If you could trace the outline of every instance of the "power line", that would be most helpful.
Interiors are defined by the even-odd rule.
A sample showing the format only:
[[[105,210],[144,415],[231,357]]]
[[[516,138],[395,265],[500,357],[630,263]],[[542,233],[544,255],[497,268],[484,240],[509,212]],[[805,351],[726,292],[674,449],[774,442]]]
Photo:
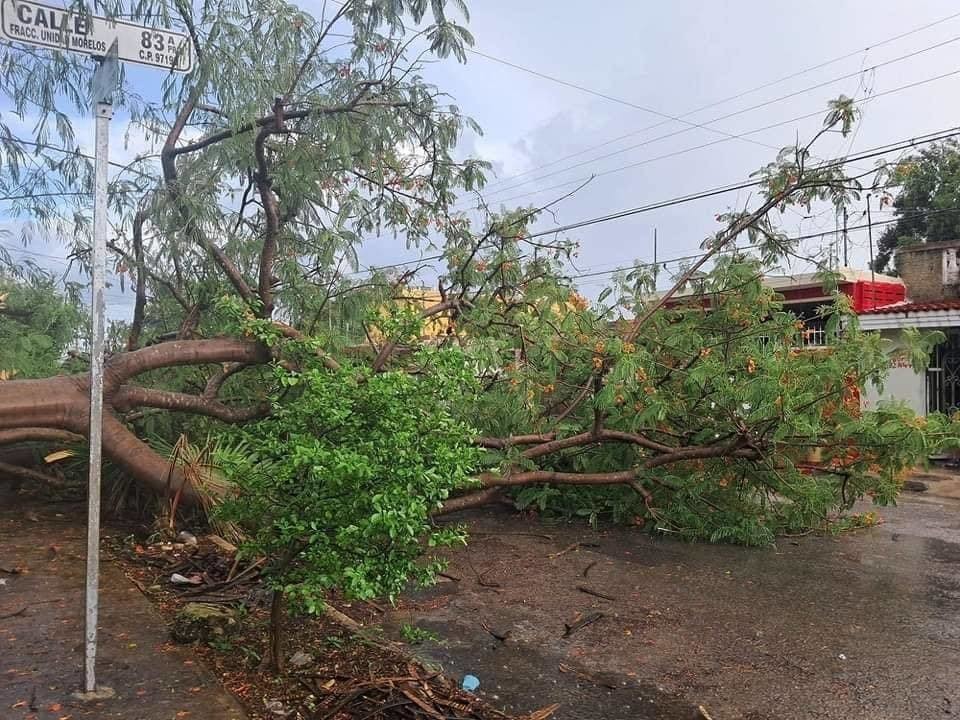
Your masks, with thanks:
[[[872,44],[865,47],[789,74],[776,80],[770,81],[716,101],[703,105],[682,114],[678,117],[684,118],[702,111],[716,107],[814,71],[837,63],[876,48],[949,21],[960,16],[959,12]],[[668,124],[671,120],[665,120],[565,156],[518,174],[496,181],[497,184],[509,181],[620,141],[646,131]],[[471,53],[480,55],[496,62],[500,62],[525,71],[527,69],[471,49]],[[720,120],[716,119],[705,123],[709,124]],[[852,75],[861,74],[864,70]]]
[[[501,205],[532,195],[585,183],[594,179],[614,174],[665,159],[681,155],[728,141],[722,138],[713,141],[685,148],[658,156],[641,160],[594,174],[588,177],[582,177],[545,188],[530,191],[499,200]],[[853,102],[858,105],[886,95],[894,94],[914,87],[960,74],[960,68],[950,72],[891,89]],[[764,131],[821,115],[823,110],[819,110],[768,125],[743,133],[750,134]]]
[[[586,165],[602,161],[657,142],[689,132],[689,127],[669,133],[663,134],[617,150],[561,168],[537,177],[522,181],[516,184],[494,190],[487,195],[493,195],[546,179]],[[726,142],[734,138],[728,137],[708,142],[598,173],[590,177],[599,177],[678,155]],[[769,101],[710,120],[709,123],[718,122],[783,100],[859,74],[859,72],[794,92]],[[761,132],[822,114],[822,109],[813,112],[744,132],[735,137],[741,137]],[[874,94],[856,101],[857,105],[868,101],[914,87],[916,84],[909,84]],[[948,40],[935,47],[960,40],[960,35]],[[947,76],[941,75],[920,82],[932,82]],[[917,54],[913,53],[891,61],[892,62]],[[522,195],[518,195],[499,202],[506,202]],[[579,181],[571,181],[563,184],[572,184]],[[959,70],[947,75],[959,73]]]
[[[596,218],[533,234],[527,237],[533,238],[561,232],[583,226],[672,206],[759,186],[762,181],[745,181],[738,183],[730,184],[680,196]],[[836,166],[910,148],[960,135],[960,126],[913,137],[909,139],[893,142],[867,149],[856,155],[829,163],[825,167]],[[373,267],[376,271],[408,266],[444,258],[443,254],[436,254],[401,262]],[[364,271],[344,274],[349,277],[365,274]]]
[[[698,259],[703,256],[703,252],[659,260],[655,263],[651,261],[625,265],[606,270],[563,275],[566,280],[573,280],[610,275],[620,272],[646,268],[651,268],[655,265],[662,266],[679,262]],[[916,213],[909,216],[873,222],[872,226],[893,224],[902,219],[930,216],[947,213],[960,213],[960,207],[933,210]],[[806,234],[785,238],[785,242],[798,242],[804,240],[820,238],[837,235],[837,230]],[[732,246],[729,251],[746,250],[759,248],[760,244],[750,244],[743,246]],[[859,225],[849,226],[848,231],[868,229],[869,223]]]
[[[528,238],[540,237],[626,217],[679,204],[761,185],[762,181],[749,181],[733,185],[724,186],[706,191],[624,210],[576,222],[556,228],[529,234]],[[931,134],[922,140],[914,139],[880,147],[884,149],[872,149],[826,164],[820,168],[837,167],[853,162],[868,159],[891,152],[908,149],[919,144],[941,140],[960,135],[960,128],[952,128],[949,130]],[[959,69],[950,74],[960,73]]]

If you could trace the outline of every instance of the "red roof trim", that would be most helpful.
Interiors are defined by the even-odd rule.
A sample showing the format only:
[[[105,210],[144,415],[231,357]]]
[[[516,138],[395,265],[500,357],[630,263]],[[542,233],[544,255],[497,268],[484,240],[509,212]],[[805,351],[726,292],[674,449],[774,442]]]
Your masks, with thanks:
[[[955,300],[932,301],[926,302],[902,302],[875,308],[864,310],[858,314],[886,314],[920,312],[960,310],[960,299]]]

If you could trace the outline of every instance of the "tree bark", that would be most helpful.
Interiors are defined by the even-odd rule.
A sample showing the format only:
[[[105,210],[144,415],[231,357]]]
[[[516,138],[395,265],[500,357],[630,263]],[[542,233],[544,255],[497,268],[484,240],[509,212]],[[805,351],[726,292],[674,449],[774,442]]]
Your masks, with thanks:
[[[284,599],[282,590],[277,589],[273,591],[271,604],[270,625],[270,665],[272,670],[278,674],[283,672],[284,663],[282,653],[282,638],[284,607]]]

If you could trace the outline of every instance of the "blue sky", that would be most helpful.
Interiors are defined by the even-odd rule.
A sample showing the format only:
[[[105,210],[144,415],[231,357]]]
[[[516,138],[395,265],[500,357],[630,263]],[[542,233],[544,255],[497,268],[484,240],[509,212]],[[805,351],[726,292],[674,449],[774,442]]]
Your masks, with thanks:
[[[862,99],[960,68],[960,32],[960,17],[882,45],[876,43],[960,11],[953,0],[871,3],[816,0],[804,3],[674,1],[669,3],[608,0],[592,3],[536,0],[471,2],[471,28],[481,52],[674,116],[846,54],[850,57],[686,118],[697,124],[849,74],[847,79],[719,121],[713,126],[726,133],[738,134],[826,108],[827,101],[841,93]],[[698,150],[679,152],[723,137],[698,127],[655,142],[650,139],[688,127],[671,120],[648,132],[636,132],[664,119],[660,116],[600,98],[471,54],[465,66],[451,61],[429,65],[425,74],[483,126],[484,136],[465,135],[460,151],[492,161],[497,174],[489,189],[489,202],[546,203],[567,190],[536,191],[637,162],[636,167],[602,176],[539,220],[542,229],[742,180],[774,156],[774,149],[814,134],[823,115],[749,135],[750,141],[728,139]],[[715,214],[751,200],[745,191],[593,226],[570,234],[582,244],[577,268],[589,272],[652,258],[652,230],[657,227],[660,258],[692,254],[706,235],[717,229]],[[960,74],[865,102],[863,119],[852,139],[829,138],[814,150],[822,158],[860,150],[960,124]],[[395,238],[378,238],[364,245],[360,260],[381,264],[411,259],[417,255]],[[789,212],[782,220],[788,233],[813,233],[834,229],[834,215],[817,207],[812,218]],[[515,176],[630,132],[631,138],[511,180]],[[851,233],[851,266],[864,267],[867,260],[865,231]],[[125,317],[133,306],[130,294],[111,289],[112,317]],[[568,170],[567,166],[644,141],[643,146]],[[115,158],[142,148],[122,149],[122,120],[115,124]],[[872,71],[872,66],[945,42],[949,43]],[[584,281],[588,294],[598,292],[602,278]],[[48,245],[29,249],[55,256],[62,251]],[[92,133],[92,125],[80,122],[77,134]],[[138,72],[137,82],[150,83],[149,72]],[[311,0],[304,8],[317,13],[321,3]],[[851,211],[851,224],[860,224],[859,211]],[[824,241],[814,240],[807,245],[814,250]]]

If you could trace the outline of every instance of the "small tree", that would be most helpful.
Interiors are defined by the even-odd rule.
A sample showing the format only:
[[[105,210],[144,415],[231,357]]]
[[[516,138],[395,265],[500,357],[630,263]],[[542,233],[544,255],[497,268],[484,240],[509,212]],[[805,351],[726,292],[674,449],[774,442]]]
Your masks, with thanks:
[[[276,375],[283,392],[274,398],[274,412],[268,419],[236,430],[230,452],[221,452],[224,467],[237,486],[237,495],[222,506],[222,516],[241,523],[250,533],[243,552],[268,558],[265,572],[273,591],[270,656],[274,669],[281,670],[283,662],[281,634],[284,600],[288,598],[312,614],[323,608],[325,592],[336,587],[354,599],[397,595],[409,579],[428,583],[440,566],[437,560],[420,561],[424,549],[464,540],[459,530],[432,527],[430,517],[454,491],[469,485],[481,452],[471,443],[476,431],[456,416],[455,407],[476,390],[464,356],[455,350],[421,350],[411,360],[416,372],[390,371],[378,374],[348,363],[334,373],[316,363],[295,371],[277,368]]]

